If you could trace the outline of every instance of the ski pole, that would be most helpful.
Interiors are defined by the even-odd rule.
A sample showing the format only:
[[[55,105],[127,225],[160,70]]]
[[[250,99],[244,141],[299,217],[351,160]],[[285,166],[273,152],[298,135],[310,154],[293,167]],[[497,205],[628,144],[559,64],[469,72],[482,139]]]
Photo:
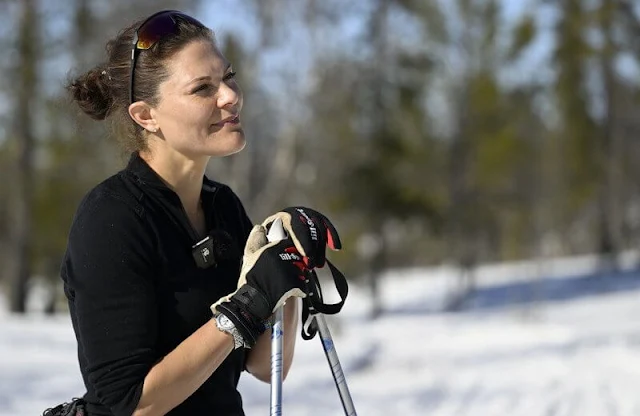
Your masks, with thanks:
[[[282,395],[283,353],[283,320],[284,312],[282,306],[275,311],[272,329],[271,342],[271,393],[270,416],[282,416]]]
[[[328,326],[323,314],[317,314],[314,319],[322,345],[336,385],[344,411],[346,416],[355,416],[357,415],[351,395],[349,391],[345,376],[337,354],[333,340]]]
[[[283,339],[284,333],[283,329],[284,313],[284,307],[282,306],[276,309],[273,319],[271,339],[271,389],[270,416],[281,416],[282,414],[283,354]],[[271,226],[267,235],[267,238],[270,242],[285,239],[286,235],[280,219],[276,219]]]
[[[317,314],[314,318],[314,322],[318,331],[323,348],[346,416],[357,416],[355,408],[335,347],[330,331],[323,314]],[[282,416],[282,375],[283,337],[284,333],[283,328],[283,307],[279,307],[275,312],[272,330],[271,345],[271,416]],[[287,237],[280,219],[276,219],[270,228],[267,237],[270,242],[280,240]]]

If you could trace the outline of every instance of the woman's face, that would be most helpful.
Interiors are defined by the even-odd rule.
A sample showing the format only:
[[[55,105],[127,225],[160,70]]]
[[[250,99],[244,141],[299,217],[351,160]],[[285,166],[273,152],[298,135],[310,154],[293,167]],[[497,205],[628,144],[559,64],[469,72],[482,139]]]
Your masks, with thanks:
[[[165,145],[191,158],[202,156],[226,156],[242,150],[245,144],[245,138],[239,116],[243,103],[242,93],[236,80],[232,68],[213,43],[209,41],[200,40],[189,43],[166,63],[170,77],[159,86],[159,104],[151,110],[159,128],[158,134],[164,141]]]

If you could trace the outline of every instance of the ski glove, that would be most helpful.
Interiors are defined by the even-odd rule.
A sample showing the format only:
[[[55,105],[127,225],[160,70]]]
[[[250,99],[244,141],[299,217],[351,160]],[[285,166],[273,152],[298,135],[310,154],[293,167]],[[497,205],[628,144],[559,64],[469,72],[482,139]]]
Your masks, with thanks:
[[[234,324],[243,337],[245,344],[251,347],[255,344],[258,338],[266,329],[264,323],[278,307],[282,306],[289,297],[306,297],[304,290],[306,267],[290,238],[269,243],[266,235],[267,231],[262,225],[255,225],[250,233],[245,247],[240,275],[236,291],[214,303],[211,307],[214,314],[218,312],[227,316]]]
[[[342,248],[338,232],[326,216],[312,209],[303,207],[289,207],[267,218],[262,224],[267,230],[277,218],[281,219],[285,230],[293,241],[295,247],[302,256],[305,263],[310,270],[317,267],[322,268],[326,262],[326,245],[333,250],[339,250]]]
[[[262,225],[268,229],[278,219],[282,220],[283,227],[298,251],[302,256],[307,269],[303,271],[306,276],[304,290],[306,296],[302,304],[302,337],[306,340],[313,338],[317,331],[317,326],[313,324],[314,320],[313,316],[318,313],[330,315],[339,313],[343,306],[348,293],[348,284],[342,272],[326,259],[326,246],[336,251],[342,248],[339,236],[336,229],[326,216],[314,210],[304,207],[289,207],[267,218]],[[314,269],[323,267],[327,264],[340,299],[338,303],[328,304],[324,303],[321,287]]]

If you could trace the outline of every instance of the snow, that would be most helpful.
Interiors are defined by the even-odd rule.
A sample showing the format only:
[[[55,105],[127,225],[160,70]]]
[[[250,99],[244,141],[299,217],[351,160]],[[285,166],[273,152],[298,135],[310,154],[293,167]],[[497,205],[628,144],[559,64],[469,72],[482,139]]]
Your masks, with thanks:
[[[347,303],[340,316],[328,319],[358,415],[457,415],[563,416],[640,415],[640,397],[637,386],[640,379],[640,273],[636,271],[637,255],[630,253],[620,260],[625,269],[622,273],[594,274],[598,259],[590,256],[537,263],[526,262],[483,266],[477,270],[478,292],[457,312],[442,312],[442,306],[455,281],[455,269],[445,267],[388,272],[382,279],[381,288],[385,313],[377,320],[369,320],[366,315],[370,305],[366,290],[353,282]],[[0,416],[39,415],[47,407],[81,394],[83,390],[75,355],[75,343],[69,319],[63,314],[48,318],[36,312],[22,318],[0,311]],[[304,341],[299,339],[293,366],[284,385],[284,413],[299,416],[344,414],[319,340]],[[267,415],[269,411],[269,386],[243,374],[240,385],[247,416]]]

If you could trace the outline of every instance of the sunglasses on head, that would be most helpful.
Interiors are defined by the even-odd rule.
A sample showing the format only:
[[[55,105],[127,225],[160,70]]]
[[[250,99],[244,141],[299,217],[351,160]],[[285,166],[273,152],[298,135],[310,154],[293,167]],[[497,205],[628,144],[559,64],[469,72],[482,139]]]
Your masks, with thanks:
[[[176,17],[197,26],[204,27],[202,23],[190,16],[175,10],[166,10],[154,14],[149,17],[139,26],[134,35],[132,44],[130,74],[129,97],[130,104],[134,102],[134,77],[135,67],[140,51],[149,49],[155,45],[158,41],[168,35],[177,33],[178,29],[178,24]]]

